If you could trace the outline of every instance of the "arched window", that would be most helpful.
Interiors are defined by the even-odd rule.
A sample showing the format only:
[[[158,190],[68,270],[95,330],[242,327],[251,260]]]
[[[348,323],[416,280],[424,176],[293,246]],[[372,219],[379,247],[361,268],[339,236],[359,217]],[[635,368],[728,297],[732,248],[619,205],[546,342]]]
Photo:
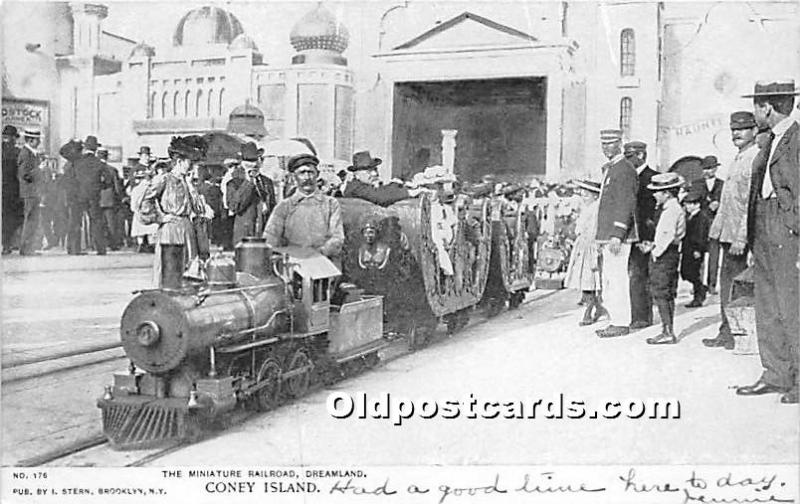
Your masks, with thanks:
[[[201,109],[201,105],[203,102],[203,91],[198,89],[195,101],[195,117],[200,117]]]
[[[161,118],[165,118],[167,115],[167,108],[168,92],[164,91],[162,95],[161,102]]]
[[[191,99],[191,92],[187,90],[185,93],[184,102],[184,114],[183,112],[184,117],[189,117],[190,113],[189,111],[190,107]]]
[[[620,102],[620,107],[619,126],[623,133],[623,137],[630,138],[632,115],[632,98],[628,97],[623,97]]]
[[[210,89],[208,92],[207,103],[207,115],[210,116],[214,115],[214,107],[213,105],[215,104],[214,97],[215,93],[214,89]]]
[[[152,119],[155,115],[155,111],[157,96],[157,95],[156,91],[152,92],[150,96],[150,100],[148,109],[149,113],[148,116]]]
[[[620,72],[621,76],[635,76],[635,43],[634,30],[631,28],[627,28],[622,30],[620,37]]]
[[[223,112],[224,102],[224,97],[225,89],[221,88],[219,92],[218,109],[218,116],[222,116]]]
[[[175,91],[173,97],[173,104],[172,113],[173,117],[177,117],[180,113],[180,109],[181,109],[179,101],[180,97],[180,93],[179,91]]]

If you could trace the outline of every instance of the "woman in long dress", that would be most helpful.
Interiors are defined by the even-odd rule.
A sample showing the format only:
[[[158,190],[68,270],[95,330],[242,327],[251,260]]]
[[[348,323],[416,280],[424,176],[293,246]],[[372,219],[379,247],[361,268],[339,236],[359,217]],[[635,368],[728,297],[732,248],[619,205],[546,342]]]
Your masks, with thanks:
[[[597,220],[599,203],[600,183],[584,180],[580,180],[575,183],[580,188],[583,206],[577,219],[575,228],[576,238],[573,246],[567,271],[566,287],[581,290],[586,308],[582,319],[578,325],[591,325],[607,313],[606,309],[602,306],[600,297],[601,281],[601,267],[600,256],[596,241]]]

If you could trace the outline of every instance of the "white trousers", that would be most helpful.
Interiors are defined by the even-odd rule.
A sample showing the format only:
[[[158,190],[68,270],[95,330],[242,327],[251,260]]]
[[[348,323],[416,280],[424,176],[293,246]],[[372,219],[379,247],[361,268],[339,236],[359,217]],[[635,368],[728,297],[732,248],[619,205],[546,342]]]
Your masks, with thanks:
[[[602,278],[602,295],[603,303],[610,315],[610,324],[617,326],[628,326],[631,321],[631,312],[628,267],[631,245],[622,243],[619,254],[612,254],[607,244],[602,245]]]

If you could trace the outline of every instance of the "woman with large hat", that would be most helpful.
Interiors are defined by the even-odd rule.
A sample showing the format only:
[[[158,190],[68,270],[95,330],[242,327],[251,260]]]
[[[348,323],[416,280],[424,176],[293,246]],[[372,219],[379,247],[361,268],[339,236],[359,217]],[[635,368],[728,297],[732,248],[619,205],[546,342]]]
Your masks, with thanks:
[[[201,160],[205,153],[201,137],[173,137],[168,150],[172,163],[172,170],[156,177],[145,193],[142,211],[145,223],[158,222],[154,267],[154,284],[159,287],[175,289],[181,287],[181,280],[186,264],[197,256],[196,246],[191,218],[192,213],[201,215],[205,210],[195,189],[186,179],[189,174],[192,163]]]

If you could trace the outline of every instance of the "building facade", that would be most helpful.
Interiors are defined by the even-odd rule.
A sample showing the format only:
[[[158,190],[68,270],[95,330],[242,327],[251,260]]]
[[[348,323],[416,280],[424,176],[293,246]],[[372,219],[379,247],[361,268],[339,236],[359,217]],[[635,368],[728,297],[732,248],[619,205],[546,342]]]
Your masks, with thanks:
[[[265,140],[308,137],[325,161],[347,163],[354,150],[368,150],[385,160],[381,167],[384,176],[408,176],[426,166],[450,161],[442,142],[454,147],[454,170],[466,179],[492,172],[509,179],[545,178],[552,180],[598,175],[603,160],[598,141],[598,130],[618,126],[627,138],[649,143],[651,164],[664,168],[682,154],[725,154],[724,119],[731,111],[752,106],[738,96],[750,89],[755,79],[791,75],[799,59],[797,5],[792,2],[737,3],[724,9],[713,3],[611,1],[607,2],[514,2],[498,5],[482,2],[349,2],[341,4],[244,3],[188,8],[167,24],[151,23],[163,41],[150,45],[132,40],[146,37],[114,35],[124,23],[111,30],[116,15],[147,21],[149,5],[3,2],[4,42],[3,95],[4,115],[39,117],[45,124],[51,153],[68,138],[96,134],[111,150],[112,159],[123,160],[147,144],[163,156],[171,136],[226,130],[233,109],[253,106],[264,116]],[[22,19],[42,20],[29,30]]]

